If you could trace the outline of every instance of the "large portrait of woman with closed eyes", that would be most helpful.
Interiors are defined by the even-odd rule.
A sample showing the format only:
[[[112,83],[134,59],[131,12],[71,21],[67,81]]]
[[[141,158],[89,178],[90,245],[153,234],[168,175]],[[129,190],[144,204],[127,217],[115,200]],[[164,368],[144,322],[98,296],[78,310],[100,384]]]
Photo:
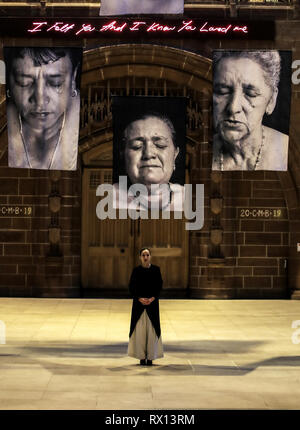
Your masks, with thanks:
[[[5,47],[4,52],[6,67],[6,89],[8,140],[8,167],[55,170],[76,170],[77,164],[79,125],[80,101],[80,80],[82,53],[82,48],[46,47]]]
[[[213,125],[214,129],[213,144],[213,158],[212,169],[224,171],[237,170],[263,170],[286,171],[288,166],[289,119],[290,109],[291,52],[272,50],[264,51],[214,51],[213,58]]]
[[[113,169],[115,191],[119,202],[116,207],[122,207],[120,202],[124,200],[134,209],[147,209],[151,206],[164,210],[182,210],[184,199],[185,165],[185,135],[186,99],[182,97],[147,97],[141,96],[123,97],[119,96],[113,98],[114,159],[114,171]],[[128,188],[132,185],[142,185],[144,190],[139,192],[139,204],[135,206],[136,199],[132,196],[123,196],[122,189],[119,185],[119,179],[126,176]]]

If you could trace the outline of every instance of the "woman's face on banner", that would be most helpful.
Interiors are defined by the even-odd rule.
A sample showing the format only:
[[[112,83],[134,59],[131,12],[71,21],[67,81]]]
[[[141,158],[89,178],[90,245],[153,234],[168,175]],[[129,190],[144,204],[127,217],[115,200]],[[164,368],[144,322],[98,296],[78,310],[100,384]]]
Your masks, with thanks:
[[[24,55],[24,58],[17,58],[13,60],[10,80],[11,96],[24,122],[33,129],[40,130],[45,130],[55,125],[59,119],[67,109],[72,92],[72,87],[75,83],[75,76],[72,76],[72,64],[68,55],[48,64],[44,64],[39,66],[35,66],[32,59],[29,55]]]
[[[173,173],[175,160],[180,149],[174,147],[171,131],[166,123],[162,120],[156,117],[149,116],[148,118],[134,121],[126,128],[125,133],[126,144],[125,149],[125,162],[126,170],[132,184],[139,183],[147,185],[168,183]]]
[[[263,117],[268,106],[272,113],[276,103],[277,91],[275,95],[270,86],[266,85],[263,69],[257,62],[247,58],[232,58],[223,58],[217,63],[213,86],[213,114],[214,126],[220,137],[227,142],[231,143],[246,138],[261,125]]]

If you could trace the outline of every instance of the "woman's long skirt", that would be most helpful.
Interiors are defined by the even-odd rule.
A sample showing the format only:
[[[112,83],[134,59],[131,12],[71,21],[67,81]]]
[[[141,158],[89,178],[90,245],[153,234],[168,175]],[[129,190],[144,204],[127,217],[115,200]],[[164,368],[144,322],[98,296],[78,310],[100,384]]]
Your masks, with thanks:
[[[128,351],[128,355],[135,358],[140,359],[138,360],[145,359],[152,360],[163,357],[163,352],[162,339],[160,335],[159,339],[156,334],[155,330],[147,313],[146,310],[144,310],[136,325],[134,330],[129,340]]]

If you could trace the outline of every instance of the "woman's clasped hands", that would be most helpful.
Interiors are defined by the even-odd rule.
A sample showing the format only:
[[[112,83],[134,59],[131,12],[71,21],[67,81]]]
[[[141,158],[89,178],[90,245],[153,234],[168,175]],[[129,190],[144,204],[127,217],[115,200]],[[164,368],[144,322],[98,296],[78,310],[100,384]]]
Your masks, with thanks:
[[[145,306],[146,306],[152,303],[155,299],[156,298],[153,297],[149,298],[139,298],[138,300]]]

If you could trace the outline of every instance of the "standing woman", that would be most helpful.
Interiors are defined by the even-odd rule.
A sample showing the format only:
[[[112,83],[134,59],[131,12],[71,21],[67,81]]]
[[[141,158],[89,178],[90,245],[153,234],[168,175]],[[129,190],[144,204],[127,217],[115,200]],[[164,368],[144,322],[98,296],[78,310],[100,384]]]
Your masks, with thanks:
[[[140,360],[140,365],[152,365],[152,360],[163,357],[163,351],[161,335],[159,312],[159,302],[158,297],[163,283],[159,266],[151,264],[151,251],[147,248],[142,248],[139,253],[142,264],[134,268],[130,278],[129,287],[130,292],[133,297],[130,331],[129,336],[128,355]]]

